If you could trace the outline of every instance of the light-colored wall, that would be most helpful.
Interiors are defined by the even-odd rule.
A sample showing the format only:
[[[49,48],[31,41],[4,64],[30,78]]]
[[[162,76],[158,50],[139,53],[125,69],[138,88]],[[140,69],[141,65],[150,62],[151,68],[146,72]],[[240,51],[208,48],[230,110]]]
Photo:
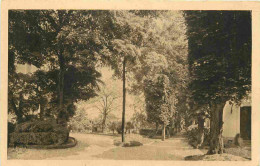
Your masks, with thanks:
[[[240,108],[239,106],[234,104],[233,107],[227,102],[224,108],[223,115],[223,122],[224,120],[223,129],[223,136],[226,137],[230,137],[234,138],[236,135],[236,134],[240,133]],[[232,107],[232,111],[231,113],[231,109]]]

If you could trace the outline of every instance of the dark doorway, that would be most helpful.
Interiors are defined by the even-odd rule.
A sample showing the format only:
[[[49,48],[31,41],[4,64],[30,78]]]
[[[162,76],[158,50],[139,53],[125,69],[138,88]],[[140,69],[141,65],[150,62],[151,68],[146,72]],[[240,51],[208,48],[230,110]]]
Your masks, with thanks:
[[[241,137],[245,140],[250,140],[251,138],[251,107],[241,107],[240,112],[240,131]]]

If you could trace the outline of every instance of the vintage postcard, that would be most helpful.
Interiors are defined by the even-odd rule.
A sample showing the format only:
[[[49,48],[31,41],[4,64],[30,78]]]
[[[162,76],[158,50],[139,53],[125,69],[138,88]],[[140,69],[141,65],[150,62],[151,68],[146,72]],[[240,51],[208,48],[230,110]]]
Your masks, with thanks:
[[[20,0],[3,0],[1,8],[1,137],[1,164],[5,166],[20,165],[171,165],[259,165],[259,107],[260,81],[259,77],[260,67],[260,2],[196,2],[174,1],[118,1]]]

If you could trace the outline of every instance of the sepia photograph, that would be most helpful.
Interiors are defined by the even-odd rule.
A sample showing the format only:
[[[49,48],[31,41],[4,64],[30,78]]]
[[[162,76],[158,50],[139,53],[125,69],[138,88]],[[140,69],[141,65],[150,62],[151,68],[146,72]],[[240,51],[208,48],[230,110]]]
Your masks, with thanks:
[[[4,122],[6,127],[6,153],[8,161],[21,160],[82,160],[183,161],[245,161],[252,161],[252,145],[258,145],[253,143],[252,100],[253,93],[252,88],[252,10],[183,10],[99,9],[8,9],[8,53],[7,103],[7,109],[3,110],[7,116]]]

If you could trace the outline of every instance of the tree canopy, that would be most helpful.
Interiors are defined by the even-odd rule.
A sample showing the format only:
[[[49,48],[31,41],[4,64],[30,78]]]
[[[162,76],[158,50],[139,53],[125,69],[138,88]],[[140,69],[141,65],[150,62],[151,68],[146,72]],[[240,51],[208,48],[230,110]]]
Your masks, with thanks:
[[[252,40],[251,21],[251,12],[247,11],[186,11],[187,30],[187,34],[189,41],[189,66],[191,77],[190,88],[193,101],[198,105],[204,106],[209,105],[209,109],[211,121],[210,146],[208,153],[223,153],[223,148],[224,148],[222,139],[223,123],[223,111],[226,101],[240,103],[241,99],[246,96],[251,92],[251,44]]]

